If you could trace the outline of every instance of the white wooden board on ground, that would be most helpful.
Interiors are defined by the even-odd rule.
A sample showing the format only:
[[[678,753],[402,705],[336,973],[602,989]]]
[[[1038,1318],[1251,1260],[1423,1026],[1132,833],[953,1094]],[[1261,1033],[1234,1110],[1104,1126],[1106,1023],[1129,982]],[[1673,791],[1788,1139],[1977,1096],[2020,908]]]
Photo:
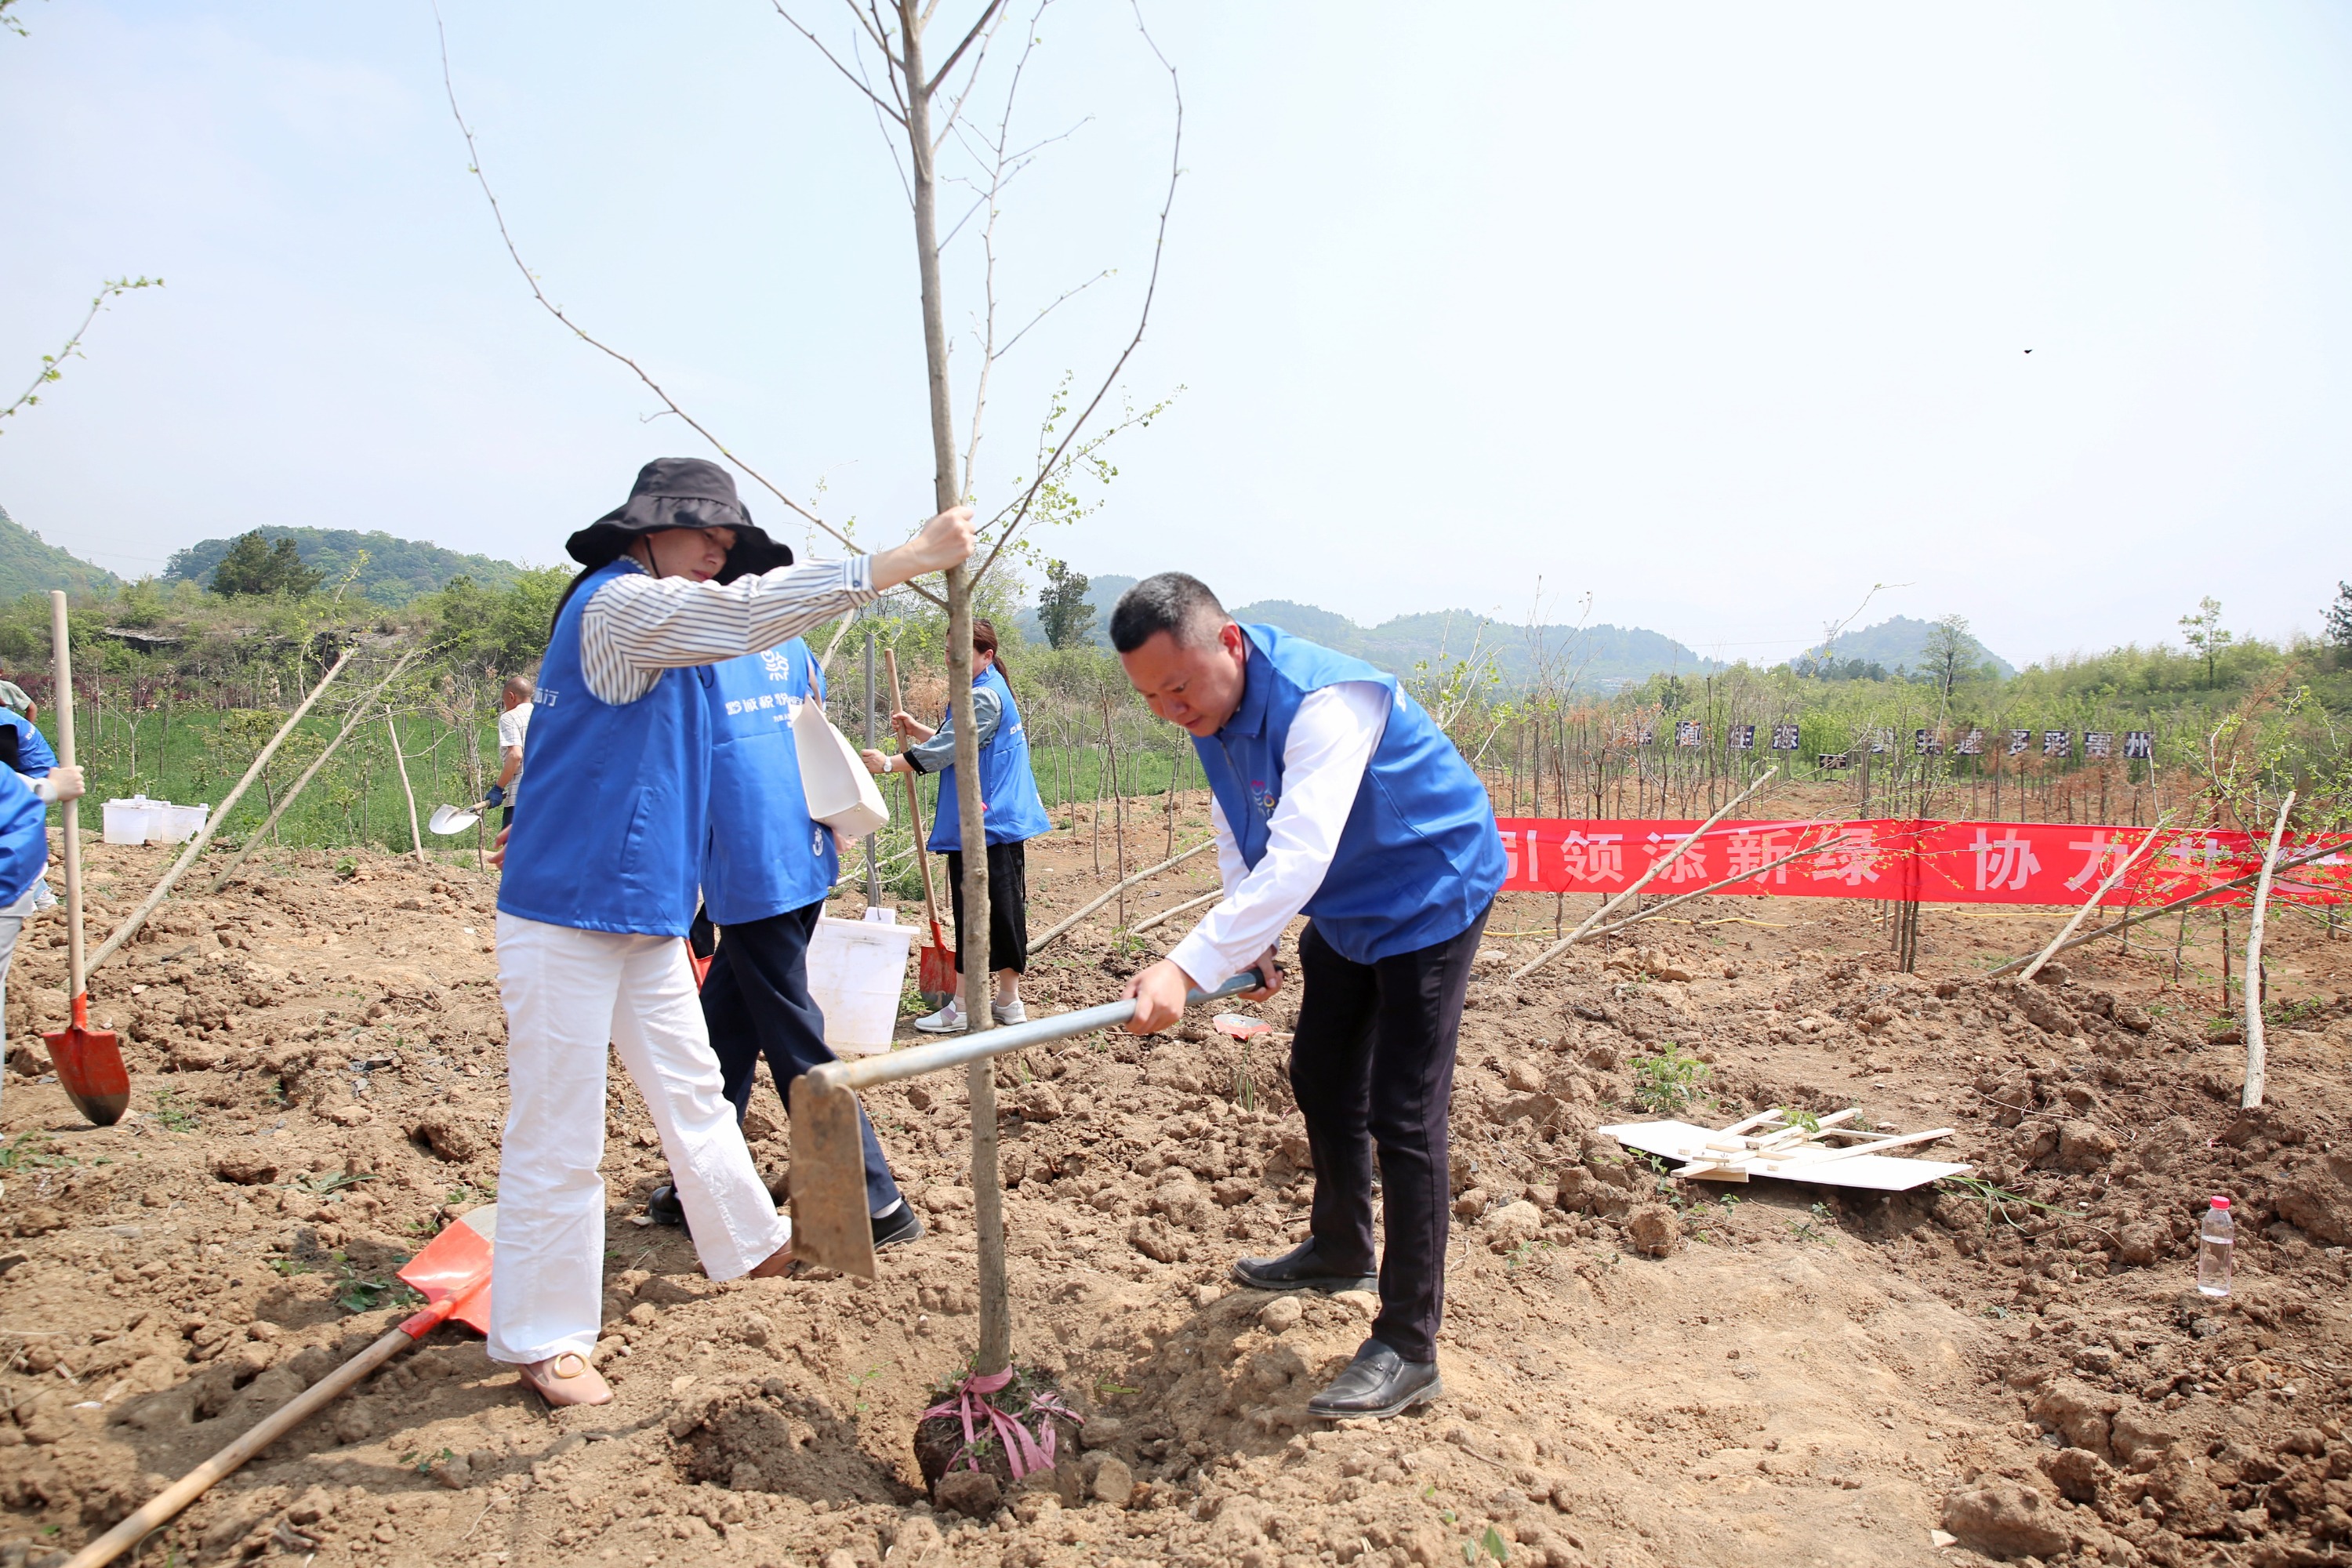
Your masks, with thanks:
[[[1740,1174],[1716,1166],[1699,1173],[1699,1179],[1743,1180],[1756,1176],[1890,1192],[1909,1190],[1946,1176],[1960,1174],[1973,1168],[1968,1164],[1862,1153],[1823,1160],[1819,1146],[1806,1145],[1792,1149],[1785,1158],[1775,1158],[1769,1151],[1742,1157]],[[1708,1147],[1724,1142],[1725,1133],[1675,1120],[1601,1127],[1599,1131],[1632,1149],[1695,1164],[1717,1163],[1722,1157],[1720,1150]]]

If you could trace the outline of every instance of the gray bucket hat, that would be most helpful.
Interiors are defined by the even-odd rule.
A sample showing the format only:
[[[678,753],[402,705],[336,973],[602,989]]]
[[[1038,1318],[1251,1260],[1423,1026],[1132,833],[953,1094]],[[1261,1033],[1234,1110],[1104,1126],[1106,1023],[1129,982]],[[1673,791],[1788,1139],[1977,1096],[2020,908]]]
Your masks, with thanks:
[[[716,580],[724,583],[793,563],[793,552],[753,523],[740,500],[731,475],[719,465],[701,458],[655,459],[642,468],[626,502],[569,538],[566,552],[590,571],[612,563],[638,536],[677,528],[728,527],[737,537]]]

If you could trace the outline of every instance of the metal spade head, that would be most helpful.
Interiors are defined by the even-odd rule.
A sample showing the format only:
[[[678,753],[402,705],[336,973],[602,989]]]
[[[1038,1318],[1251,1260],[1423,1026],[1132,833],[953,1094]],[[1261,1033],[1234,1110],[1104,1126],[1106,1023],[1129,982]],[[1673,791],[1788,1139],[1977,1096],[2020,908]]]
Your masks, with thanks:
[[[463,1322],[487,1335],[489,1331],[490,1279],[497,1207],[488,1204],[464,1213],[398,1271],[399,1277],[424,1295],[436,1310],[448,1303],[444,1319]]]
[[[115,1033],[88,1027],[87,994],[83,993],[71,999],[71,1025],[63,1032],[43,1034],[61,1086],[88,1121],[100,1127],[114,1125],[129,1108],[130,1084]]]
[[[445,805],[436,807],[427,824],[428,830],[439,835],[449,835],[460,832],[473,826],[479,819],[480,806],[465,807]]]
[[[825,1081],[826,1068],[801,1074],[793,1081],[790,1104],[792,1151],[790,1172],[794,1260],[869,1279],[877,1274],[857,1104],[854,1090]]]

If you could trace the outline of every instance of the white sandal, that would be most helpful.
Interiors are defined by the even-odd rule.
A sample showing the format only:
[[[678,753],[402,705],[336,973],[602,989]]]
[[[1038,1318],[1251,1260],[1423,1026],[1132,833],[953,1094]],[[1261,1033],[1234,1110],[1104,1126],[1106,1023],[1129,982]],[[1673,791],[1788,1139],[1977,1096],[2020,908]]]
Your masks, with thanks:
[[[609,1404],[614,1396],[610,1387],[583,1355],[567,1352],[537,1363],[520,1364],[518,1370],[522,1381],[553,1407]]]

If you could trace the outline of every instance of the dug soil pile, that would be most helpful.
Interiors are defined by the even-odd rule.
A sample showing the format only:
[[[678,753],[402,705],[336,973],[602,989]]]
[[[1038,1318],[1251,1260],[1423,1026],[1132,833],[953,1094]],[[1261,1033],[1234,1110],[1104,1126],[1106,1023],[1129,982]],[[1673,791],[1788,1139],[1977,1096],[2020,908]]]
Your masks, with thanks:
[[[145,1562],[221,1563],[272,1554],[331,1564],[787,1563],[1643,1564],[2338,1562],[2352,1539],[2352,1444],[2346,1437],[2352,949],[2299,913],[2273,921],[2271,1104],[2240,1112],[2241,1046],[2211,1041],[2214,985],[2174,986],[2172,949],[2084,948],[2053,984],[2021,989],[1977,977],[2056,929],[2049,918],[1928,911],[1921,973],[1897,974],[1865,905],[1718,900],[1514,984],[1507,974],[1553,932],[1553,900],[1513,894],[1497,911],[1464,1031],[1454,1115],[1456,1213],[1442,1402],[1391,1423],[1325,1426],[1302,1406],[1361,1340],[1370,1299],[1255,1295],[1226,1284],[1233,1257],[1279,1251],[1304,1231],[1307,1153],[1274,1036],[1249,1053],[1194,1020],[1153,1040],[1095,1035],[1000,1066],[1017,1345],[1086,1417],[1077,1454],[973,1515],[935,1507],[919,1491],[909,1439],[927,1396],[972,1348],[976,1284],[961,1081],[920,1079],[867,1100],[929,1235],[865,1282],[827,1275],[713,1286],[677,1232],[630,1223],[664,1167],[644,1110],[617,1070],[608,1121],[607,1407],[549,1413],[465,1332],[444,1330],[252,1463],[146,1547]],[[9,988],[0,1206],[0,1565],[56,1561],[396,1321],[393,1270],[457,1213],[494,1197],[504,1087],[488,878],[386,858],[290,857],[216,899],[179,900],[93,985],[94,1018],[123,1035],[136,1111],[108,1131],[81,1126],[37,1048],[62,1014],[59,926],[34,923]],[[1887,1197],[1773,1183],[1682,1190],[1593,1129],[1660,1113],[1687,1087],[1686,1118],[1719,1124],[1775,1103],[1958,1133],[1934,1149],[1990,1184]],[[1040,955],[1032,1014],[1103,1001],[1186,920],[1115,942],[1116,905]],[[1108,885],[1081,826],[1032,846],[1034,931]],[[2237,1200],[2238,1290],[2221,1301],[2194,1294],[2194,1223],[2212,1192]],[[161,871],[162,850],[92,848],[93,928],[107,931]],[[763,1086],[750,1131],[780,1191],[789,1151],[781,1107]],[[1130,897],[1129,921],[1207,888],[1205,857]]]

